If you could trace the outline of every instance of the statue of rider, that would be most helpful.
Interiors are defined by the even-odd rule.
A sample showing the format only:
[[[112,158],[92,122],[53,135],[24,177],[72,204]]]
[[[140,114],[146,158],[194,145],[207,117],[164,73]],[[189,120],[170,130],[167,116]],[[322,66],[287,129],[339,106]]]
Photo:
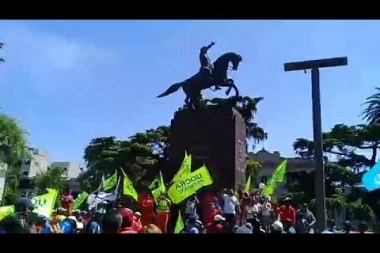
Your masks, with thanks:
[[[213,64],[212,64],[210,59],[207,54],[208,50],[213,46],[215,45],[215,42],[213,42],[206,46],[202,47],[200,50],[199,58],[201,66],[201,70],[200,70],[202,78],[207,76],[207,79],[210,79],[210,76],[212,79],[213,69]],[[220,89],[218,85],[216,83],[215,85],[215,90],[219,90]]]

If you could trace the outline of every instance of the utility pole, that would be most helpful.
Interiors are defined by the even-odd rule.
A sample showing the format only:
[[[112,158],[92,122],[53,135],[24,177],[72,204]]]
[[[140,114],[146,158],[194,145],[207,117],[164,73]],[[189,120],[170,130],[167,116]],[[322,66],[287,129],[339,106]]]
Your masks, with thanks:
[[[321,233],[326,227],[326,211],[325,188],[325,176],[323,154],[322,124],[321,119],[320,85],[319,68],[343,66],[347,65],[347,57],[341,57],[337,58],[324,59],[298,62],[284,63],[284,71],[291,71],[304,70],[311,69],[312,97],[313,125],[314,153],[315,175],[315,189],[317,216],[316,214],[317,224],[317,233]]]

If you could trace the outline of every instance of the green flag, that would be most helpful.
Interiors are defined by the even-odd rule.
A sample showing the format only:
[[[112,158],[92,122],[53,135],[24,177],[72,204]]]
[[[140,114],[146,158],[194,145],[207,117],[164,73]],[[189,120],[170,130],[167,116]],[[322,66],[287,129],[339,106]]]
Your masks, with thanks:
[[[176,182],[169,188],[168,193],[169,196],[173,202],[173,203],[177,204],[181,202],[193,194],[200,189],[205,186],[212,185],[213,181],[206,166],[204,164],[202,167],[191,173],[185,176],[180,180]]]
[[[150,186],[153,186],[148,188],[152,189],[151,190],[152,195],[156,203],[161,194],[166,192],[166,189],[162,174],[160,171],[159,177],[154,180]],[[153,184],[154,182],[154,186]]]
[[[185,156],[180,168],[176,174],[173,178],[172,182],[176,182],[180,180],[185,176],[191,173],[191,166],[192,158],[190,154],[189,156],[185,150]]]
[[[272,195],[275,191],[279,183],[283,183],[285,179],[286,170],[287,164],[287,160],[284,160],[275,170],[273,174],[270,179],[269,179],[262,192],[262,194],[267,196]]]
[[[248,193],[250,193],[251,187],[251,175],[249,175],[249,176],[246,183],[245,190],[244,191]]]
[[[184,223],[182,219],[181,213],[179,210],[178,216],[175,227],[174,232],[176,234],[182,233],[181,232],[184,228],[184,226],[185,228]]]
[[[86,201],[89,195],[87,192],[83,191],[82,193],[78,195],[78,197],[74,200],[73,209],[74,210],[79,209],[82,204],[82,203]]]
[[[111,189],[117,185],[118,178],[117,177],[117,172],[115,169],[115,173],[110,177],[105,180],[103,184],[103,190],[106,191]]]
[[[135,189],[133,185],[131,180],[129,178],[122,169],[123,177],[124,175],[123,182],[123,195],[127,195],[132,196],[137,202],[138,196],[137,191]]]

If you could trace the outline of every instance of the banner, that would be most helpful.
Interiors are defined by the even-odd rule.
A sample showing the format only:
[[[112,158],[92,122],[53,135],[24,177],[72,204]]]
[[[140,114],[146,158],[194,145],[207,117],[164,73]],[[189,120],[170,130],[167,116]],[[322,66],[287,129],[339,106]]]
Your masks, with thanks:
[[[202,167],[191,173],[185,176],[179,181],[173,184],[170,188],[168,192],[169,197],[172,199],[173,203],[177,204],[181,202],[190,196],[203,187],[209,185],[213,183],[213,181],[205,165],[202,166]]]
[[[250,193],[251,187],[251,175],[249,175],[249,176],[246,183],[245,190],[244,191],[248,193]]]
[[[287,164],[287,160],[284,160],[275,170],[273,174],[270,179],[269,179],[262,192],[262,194],[267,196],[272,195],[275,191],[279,183],[283,183],[285,181],[285,177]]]
[[[123,174],[124,178],[123,179],[123,195],[127,195],[132,196],[137,202],[138,196],[137,191],[135,189],[131,181],[128,176],[127,176],[123,170],[121,170]]]
[[[10,205],[8,206],[1,206],[0,209],[0,221],[6,217],[7,216],[15,212],[15,207],[14,205]]]
[[[73,209],[74,210],[75,210],[79,209],[83,202],[84,203],[86,201],[89,195],[87,192],[83,191],[82,193],[78,195],[78,197],[74,200]]]
[[[41,214],[49,218],[51,218],[54,208],[55,202],[57,198],[58,194],[58,191],[54,189],[48,188],[46,189],[48,193],[34,197],[30,200],[34,206],[33,212],[39,214]]]
[[[109,190],[117,185],[118,178],[117,177],[117,172],[115,169],[115,173],[110,177],[105,180],[103,184],[103,190],[105,191]]]
[[[181,231],[184,229],[185,225],[184,227],[184,222],[183,222],[181,213],[179,210],[178,216],[174,230],[174,234],[178,234],[182,232]]]
[[[372,191],[376,190],[380,188],[380,164],[378,161],[378,163],[365,173],[362,177],[362,184],[368,191]]]
[[[191,168],[192,158],[190,154],[189,156],[185,150],[185,156],[183,161],[179,170],[173,178],[172,182],[177,182],[183,178],[185,176],[191,173]]]

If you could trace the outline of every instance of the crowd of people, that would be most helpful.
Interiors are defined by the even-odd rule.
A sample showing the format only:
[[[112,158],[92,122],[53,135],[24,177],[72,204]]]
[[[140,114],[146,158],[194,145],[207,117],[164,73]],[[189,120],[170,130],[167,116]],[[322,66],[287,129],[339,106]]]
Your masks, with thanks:
[[[313,233],[315,229],[316,219],[314,215],[309,209],[307,204],[300,205],[297,209],[289,196],[278,203],[274,202],[269,196],[262,196],[260,191],[249,193],[240,190],[236,193],[231,189],[225,189],[220,193],[203,193],[199,200],[195,195],[189,197],[176,211],[166,194],[161,194],[156,200],[148,191],[141,193],[137,202],[133,205],[124,201],[119,201],[111,203],[104,203],[91,211],[72,210],[73,199],[70,190],[66,191],[61,197],[61,207],[56,210],[51,219],[45,216],[34,214],[32,201],[27,198],[21,198],[15,206],[15,213],[7,216],[0,223],[0,233],[39,233],[43,234],[58,233],[70,234],[75,233],[87,233],[91,234],[108,233],[130,234],[145,233],[165,234],[174,232],[183,234],[222,233],[248,234],[279,233],[284,234]],[[338,229],[333,220],[329,218],[327,229],[322,232],[327,234],[336,233],[353,233],[353,227],[350,222],[344,222],[342,230]],[[368,226],[364,223],[360,223],[357,227],[358,233],[366,233]],[[184,222],[178,222],[179,218],[173,219],[176,213],[182,213],[181,217]]]

